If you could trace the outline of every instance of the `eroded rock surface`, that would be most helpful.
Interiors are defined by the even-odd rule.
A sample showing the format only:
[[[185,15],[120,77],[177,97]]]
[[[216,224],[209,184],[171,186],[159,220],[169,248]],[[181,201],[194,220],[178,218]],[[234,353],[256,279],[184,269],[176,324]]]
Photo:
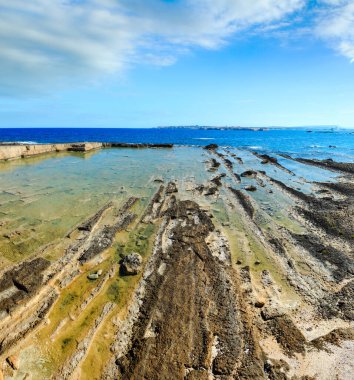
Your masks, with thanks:
[[[117,352],[117,359],[106,378],[139,379],[184,379],[207,378],[211,376],[218,378],[233,378],[241,367],[246,364],[245,346],[255,354],[247,363],[249,376],[261,376],[263,371],[260,359],[257,355],[252,335],[246,332],[239,306],[233,275],[228,265],[212,254],[206,242],[208,235],[214,231],[214,226],[207,214],[193,201],[171,201],[171,207],[165,211],[165,227],[161,233],[161,244],[155,247],[154,267],[151,274],[146,274],[144,292],[139,313],[132,328],[132,336],[126,352],[120,352],[119,345],[114,348]],[[158,269],[164,267],[163,273]]]

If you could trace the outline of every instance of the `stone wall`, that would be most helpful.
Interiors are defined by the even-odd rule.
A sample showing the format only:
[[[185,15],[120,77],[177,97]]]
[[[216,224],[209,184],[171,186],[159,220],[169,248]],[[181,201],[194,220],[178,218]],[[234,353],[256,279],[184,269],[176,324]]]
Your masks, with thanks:
[[[30,144],[32,145],[18,144],[0,145],[0,160],[8,160],[17,159],[21,158],[34,156],[42,154],[54,152],[69,151],[76,151],[85,152],[101,148],[103,143],[71,143],[69,144]]]

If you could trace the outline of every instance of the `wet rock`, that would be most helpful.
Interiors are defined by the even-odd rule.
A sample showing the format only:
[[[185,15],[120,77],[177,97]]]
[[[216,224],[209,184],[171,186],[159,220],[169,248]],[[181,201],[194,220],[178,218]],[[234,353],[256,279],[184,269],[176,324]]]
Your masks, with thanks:
[[[109,202],[101,208],[97,213],[88,219],[78,227],[78,230],[83,231],[91,231],[92,229],[97,223],[103,214],[106,210],[113,206],[113,202]]]
[[[245,171],[241,173],[241,177],[254,178],[257,176],[257,172],[253,170],[249,170]]]
[[[103,143],[104,148],[105,147],[120,148],[133,148],[137,149],[142,148],[173,148],[174,144],[162,143],[157,144],[143,143],[127,143],[113,142],[111,143]]]
[[[210,180],[213,183],[218,186],[222,186],[221,178],[227,177],[225,173],[221,173],[221,174],[214,177]]]
[[[345,181],[347,182],[316,182],[319,186],[324,187],[326,188],[324,189],[318,190],[323,192],[333,190],[347,197],[353,197],[354,195],[354,183],[350,181]]]
[[[305,338],[301,332],[296,326],[290,317],[286,315],[278,316],[272,318],[267,324],[275,338],[282,348],[287,355],[291,357],[296,353],[304,353],[307,344]]]
[[[148,265],[154,263],[155,271],[149,268],[142,281],[143,287],[136,292],[135,304],[140,306],[137,313],[131,312],[127,331],[121,328],[114,347],[115,358],[112,363],[114,367],[110,378],[134,378],[138,373],[140,378],[153,379],[175,379],[184,378],[181,370],[186,369],[185,378],[195,379],[193,372],[199,378],[203,371],[207,377],[210,363],[215,374],[218,373],[222,376],[231,376],[239,367],[250,368],[254,358],[258,363],[258,353],[244,356],[243,334],[252,334],[246,326],[242,327],[235,291],[237,288],[233,282],[232,268],[213,255],[208,245],[210,234],[217,233],[212,222],[204,211],[193,201],[177,201],[165,215],[157,240],[165,237],[167,231],[169,244],[159,243]],[[146,339],[146,332],[151,330],[151,325],[158,326],[158,337]],[[219,342],[221,346],[211,364],[210,360],[212,347],[218,348]],[[251,351],[256,343],[250,335],[245,338]],[[157,268],[161,268],[161,262],[168,266],[163,276],[160,275]],[[180,343],[179,338],[187,335],[191,338]],[[256,372],[253,378],[261,378],[261,372]],[[171,342],[177,342],[171,351]],[[127,344],[127,333],[131,337]],[[190,336],[190,330],[195,332]],[[153,332],[156,337],[155,327]]]
[[[323,244],[320,239],[316,236],[311,234],[299,234],[291,233],[292,236],[299,245],[308,251],[310,255],[314,257],[326,266],[333,276],[337,281],[341,281],[354,275],[354,263],[353,259],[348,256],[343,252],[334,248],[328,244]]]
[[[210,162],[211,166],[209,170],[209,171],[213,171],[217,170],[220,166],[221,165],[215,158],[211,158]]]
[[[169,182],[166,188],[166,193],[167,195],[178,192],[178,190],[175,182]]]
[[[204,191],[205,187],[204,185],[198,185],[195,189],[195,191],[199,191],[197,192],[202,193]]]
[[[290,369],[290,367],[283,359],[277,360],[274,359],[270,360],[268,358],[264,364],[264,372],[268,375],[267,379],[272,380],[285,380],[289,379],[289,376],[288,378],[287,373]],[[301,380],[315,380],[315,379],[311,377],[306,376],[301,378]]]
[[[354,282],[352,281],[347,284],[341,288],[341,290],[333,294],[329,294],[322,299],[319,307],[319,311],[324,317],[329,318],[339,317],[345,320],[354,321]]]
[[[219,147],[218,146],[217,144],[209,144],[210,145],[206,145],[204,148],[204,149],[209,150],[215,150]]]
[[[143,261],[141,256],[137,253],[130,253],[121,260],[120,273],[123,275],[134,275],[138,274],[141,270]]]
[[[256,152],[253,152],[254,155],[260,159],[261,159],[261,164],[271,164],[288,173],[288,174],[295,175],[293,172],[282,165],[278,162],[277,158],[269,156],[270,155],[264,154],[260,154]]]
[[[253,218],[254,214],[254,209],[250,200],[249,196],[245,194],[241,191],[233,188],[230,188],[230,190],[235,196],[248,215],[252,218]]]
[[[354,211],[354,205],[352,201],[348,202],[348,200],[337,200],[311,197],[307,196],[307,207],[297,207],[296,210],[304,217],[312,223],[324,230],[327,234],[347,240],[351,245],[353,240]]]
[[[136,218],[136,214],[126,213],[127,209],[132,206],[128,199],[128,207],[125,203],[120,210],[119,215],[115,224],[103,227],[103,229],[99,231],[93,239],[90,245],[82,254],[79,259],[80,263],[83,264],[96,256],[101,253],[112,245],[115,236],[117,232],[122,230],[127,227]]]
[[[294,158],[290,158],[292,159],[301,163],[302,163],[319,167],[334,171],[337,171],[349,174],[354,174],[354,163],[346,162],[339,162],[335,161],[332,159],[328,159],[322,160],[316,159]]]
[[[112,302],[108,302],[103,306],[101,314],[95,319],[93,323],[93,327],[89,330],[85,337],[79,342],[78,341],[77,347],[73,354],[67,359],[60,369],[51,379],[56,380],[68,380],[72,378],[72,375],[77,368],[85,357],[88,350],[97,330],[100,326],[108,314],[113,310],[116,305]]]
[[[212,186],[208,188],[207,188],[204,195],[207,196],[214,195],[218,192],[218,188],[216,186]]]
[[[334,330],[323,336],[317,338],[311,341],[311,345],[315,347],[315,348],[319,350],[323,350],[326,349],[326,345],[329,343],[333,345],[335,345],[339,347],[341,345],[342,341],[349,340],[354,340],[354,330],[350,328],[339,328]]]
[[[233,174],[234,178],[238,181],[236,182],[241,182],[241,178],[239,174],[235,172]]]
[[[42,323],[49,310],[55,301],[57,299],[58,295],[55,290],[52,289],[45,294],[42,294],[38,307],[26,318],[19,321],[14,321],[11,327],[11,331],[4,331],[0,332],[0,354],[6,353],[8,349],[15,344],[20,340],[25,338],[29,333],[41,323]]]
[[[43,271],[49,267],[50,262],[47,260],[40,257],[30,261],[22,263],[16,267],[4,273],[0,280],[0,292],[4,292],[14,286],[17,290],[9,295],[7,298],[3,298],[0,302],[0,311],[10,311],[17,307],[19,304],[33,296],[43,283]]]
[[[233,163],[228,159],[226,158],[223,160],[225,164],[228,169],[232,169],[233,167]]]
[[[161,210],[164,197],[163,194],[165,188],[164,185],[160,185],[160,186],[156,193],[155,193],[141,218],[141,222],[146,223],[150,223],[154,219],[158,217],[160,213]]]
[[[74,143],[66,150],[70,151],[79,152],[85,152],[97,149],[99,149],[102,147],[102,143]]]
[[[266,154],[257,155],[262,159],[262,162],[260,163],[264,164],[269,163],[278,164],[278,160],[274,157],[272,157]]]

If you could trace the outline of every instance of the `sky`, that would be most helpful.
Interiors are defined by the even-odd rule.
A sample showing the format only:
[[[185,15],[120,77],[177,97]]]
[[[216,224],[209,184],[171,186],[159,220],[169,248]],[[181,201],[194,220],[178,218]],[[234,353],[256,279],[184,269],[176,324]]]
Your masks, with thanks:
[[[150,127],[172,125],[203,125],[255,127],[262,126],[293,126],[334,125],[354,128],[354,0],[61,0],[0,0],[0,127]]]

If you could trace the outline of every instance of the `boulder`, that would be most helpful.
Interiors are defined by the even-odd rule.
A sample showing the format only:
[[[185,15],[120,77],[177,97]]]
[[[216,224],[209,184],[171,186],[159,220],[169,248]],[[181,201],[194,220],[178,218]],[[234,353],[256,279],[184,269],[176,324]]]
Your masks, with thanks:
[[[137,253],[133,252],[124,257],[121,261],[120,271],[122,275],[134,275],[138,274],[141,270],[143,261],[141,255]]]
[[[252,186],[246,186],[245,189],[246,191],[250,191],[253,192],[257,190],[257,188],[256,187],[251,185]]]

